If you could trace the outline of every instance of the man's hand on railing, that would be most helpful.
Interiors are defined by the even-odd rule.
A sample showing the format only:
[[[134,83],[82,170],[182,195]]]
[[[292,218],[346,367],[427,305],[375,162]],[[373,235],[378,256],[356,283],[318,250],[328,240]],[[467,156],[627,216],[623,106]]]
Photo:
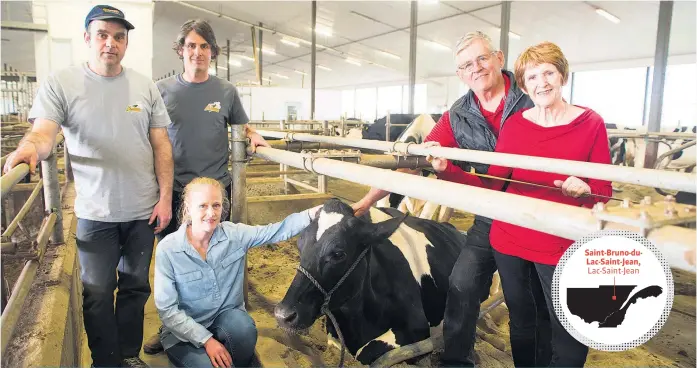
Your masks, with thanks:
[[[25,141],[20,144],[16,150],[9,154],[4,166],[3,171],[4,174],[8,173],[11,169],[18,165],[22,163],[27,163],[29,166],[29,170],[32,175],[35,174],[36,167],[39,160],[38,153],[36,147],[33,142]]]

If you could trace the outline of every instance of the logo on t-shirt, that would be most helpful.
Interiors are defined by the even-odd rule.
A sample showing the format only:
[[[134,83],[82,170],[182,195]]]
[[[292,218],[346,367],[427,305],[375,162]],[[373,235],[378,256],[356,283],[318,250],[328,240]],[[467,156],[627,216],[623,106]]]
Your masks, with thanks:
[[[213,112],[220,112],[221,107],[221,103],[219,102],[212,102],[214,103],[210,103],[205,107],[204,111]]]
[[[138,103],[135,104],[127,106],[126,111],[127,112],[142,112],[141,105]]]

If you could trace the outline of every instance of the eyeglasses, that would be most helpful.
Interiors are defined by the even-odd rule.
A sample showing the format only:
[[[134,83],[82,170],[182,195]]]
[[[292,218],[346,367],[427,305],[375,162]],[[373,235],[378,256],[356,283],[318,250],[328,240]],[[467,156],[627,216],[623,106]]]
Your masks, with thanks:
[[[497,51],[494,51],[490,52],[490,53],[478,56],[474,61],[469,61],[466,63],[457,67],[459,70],[463,70],[467,72],[472,72],[475,65],[475,62],[483,67],[487,67],[492,57],[496,52]]]

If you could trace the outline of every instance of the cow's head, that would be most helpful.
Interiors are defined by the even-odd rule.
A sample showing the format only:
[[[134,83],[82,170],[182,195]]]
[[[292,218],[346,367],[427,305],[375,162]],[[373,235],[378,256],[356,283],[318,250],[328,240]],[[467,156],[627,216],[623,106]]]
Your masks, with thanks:
[[[365,218],[354,217],[351,207],[334,198],[326,202],[314,220],[300,235],[298,242],[300,254],[300,264],[321,286],[326,292],[330,292],[355,263],[355,268],[332,294],[329,304],[329,309],[334,309],[352,299],[361,298],[370,252],[361,259],[360,254],[372,245],[386,240],[399,226],[405,217],[394,218],[378,223],[371,223]],[[325,296],[306,275],[298,271],[282,301],[275,307],[275,317],[282,328],[293,330],[302,330],[310,327],[320,315]]]

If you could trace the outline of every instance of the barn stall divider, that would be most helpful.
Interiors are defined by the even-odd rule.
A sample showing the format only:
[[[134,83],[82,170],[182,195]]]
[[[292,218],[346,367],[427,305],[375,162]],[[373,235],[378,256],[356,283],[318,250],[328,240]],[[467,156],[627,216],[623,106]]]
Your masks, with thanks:
[[[694,194],[697,190],[695,186],[696,175],[692,173],[669,172],[630,167],[622,167],[593,163],[509,154],[442,147],[428,147],[422,144],[394,142],[385,142],[369,140],[322,136],[299,133],[288,133],[260,130],[256,131],[263,136],[293,141],[299,141],[321,143],[331,143],[343,146],[367,149],[406,155],[410,155],[443,157],[447,159],[496,165],[577,176],[665,189],[684,191]]]
[[[34,185],[33,192],[2,235],[2,258],[29,257],[22,270],[3,308],[0,324],[2,328],[2,334],[0,355],[4,355],[22,313],[24,305],[38,270],[42,263],[49,241],[52,246],[64,243],[60,183],[58,179],[57,146],[63,142],[63,134],[58,134],[51,156],[40,163],[42,180]],[[45,213],[41,227],[31,249],[18,249],[11,239],[13,233],[29,211],[41,188],[43,188],[43,193]],[[2,197],[10,193],[20,180],[29,174],[29,164],[20,164],[1,177]]]

